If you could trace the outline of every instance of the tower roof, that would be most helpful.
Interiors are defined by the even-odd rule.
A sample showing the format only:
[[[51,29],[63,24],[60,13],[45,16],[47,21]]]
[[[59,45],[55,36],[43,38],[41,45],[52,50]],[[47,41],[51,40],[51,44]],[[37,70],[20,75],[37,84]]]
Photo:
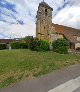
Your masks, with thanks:
[[[39,6],[44,6],[50,8],[52,10],[54,9],[50,7],[47,3],[43,1],[43,2],[40,3]]]

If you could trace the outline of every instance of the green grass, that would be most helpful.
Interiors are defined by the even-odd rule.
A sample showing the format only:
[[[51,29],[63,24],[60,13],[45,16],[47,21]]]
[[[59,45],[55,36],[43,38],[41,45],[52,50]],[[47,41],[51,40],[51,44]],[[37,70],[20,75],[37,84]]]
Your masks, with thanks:
[[[68,53],[70,54],[60,54],[52,52],[36,52],[28,50],[4,50],[0,51],[0,88],[7,86],[14,83],[18,82],[22,80],[28,79],[34,77],[40,76],[51,72],[54,70],[62,68],[66,66],[72,65],[80,62],[80,55],[78,54],[72,53],[74,54]]]

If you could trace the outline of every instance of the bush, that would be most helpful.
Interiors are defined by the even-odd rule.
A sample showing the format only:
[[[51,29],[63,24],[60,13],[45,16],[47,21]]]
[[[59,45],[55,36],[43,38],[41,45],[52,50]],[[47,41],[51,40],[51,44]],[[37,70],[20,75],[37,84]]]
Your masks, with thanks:
[[[22,42],[13,42],[11,43],[10,44],[11,48],[14,49],[27,49],[28,47],[28,45],[26,43]]]
[[[66,39],[59,39],[55,40],[52,44],[53,48],[53,52],[54,51],[61,54],[67,54],[68,53],[69,43]]]
[[[25,43],[20,42],[21,49],[28,49],[28,45],[29,44]]]
[[[7,45],[3,43],[0,43],[0,50],[6,49],[7,47]]]
[[[38,50],[41,51],[48,51],[49,49],[49,42],[47,41],[41,40],[40,42],[40,46],[38,46]]]
[[[36,39],[33,39],[32,43],[29,45],[29,48],[34,51],[48,51],[49,49],[49,45],[48,41],[44,41]]]
[[[22,38],[22,42],[25,42],[28,46],[29,48],[29,46],[32,42],[33,40],[33,36],[27,36],[24,38]]]
[[[38,51],[38,47],[40,46],[40,41],[37,39],[33,39],[31,43],[29,43],[29,49],[33,50],[34,51]]]

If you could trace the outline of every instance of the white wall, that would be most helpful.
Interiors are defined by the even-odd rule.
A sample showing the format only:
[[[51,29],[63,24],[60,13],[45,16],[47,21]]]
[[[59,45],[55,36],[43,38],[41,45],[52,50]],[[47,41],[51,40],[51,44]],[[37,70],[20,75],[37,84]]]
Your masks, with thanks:
[[[80,43],[76,43],[75,45],[75,49],[79,47],[80,49]]]

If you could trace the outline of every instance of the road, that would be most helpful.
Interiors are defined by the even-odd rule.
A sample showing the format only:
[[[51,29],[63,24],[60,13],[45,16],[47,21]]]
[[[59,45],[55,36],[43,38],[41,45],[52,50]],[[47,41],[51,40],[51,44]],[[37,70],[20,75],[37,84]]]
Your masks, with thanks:
[[[32,80],[27,80],[16,84],[2,89],[0,89],[0,92],[80,92],[80,65],[78,64],[76,65],[74,65],[69,67],[65,69],[62,69],[55,71],[54,72],[47,75],[36,78],[30,79]]]
[[[80,77],[79,77],[75,79],[72,79],[64,83],[59,86],[56,86],[58,87],[51,89],[53,90],[47,91],[50,92],[75,92],[79,91],[80,92],[80,88],[79,90],[80,84]]]

